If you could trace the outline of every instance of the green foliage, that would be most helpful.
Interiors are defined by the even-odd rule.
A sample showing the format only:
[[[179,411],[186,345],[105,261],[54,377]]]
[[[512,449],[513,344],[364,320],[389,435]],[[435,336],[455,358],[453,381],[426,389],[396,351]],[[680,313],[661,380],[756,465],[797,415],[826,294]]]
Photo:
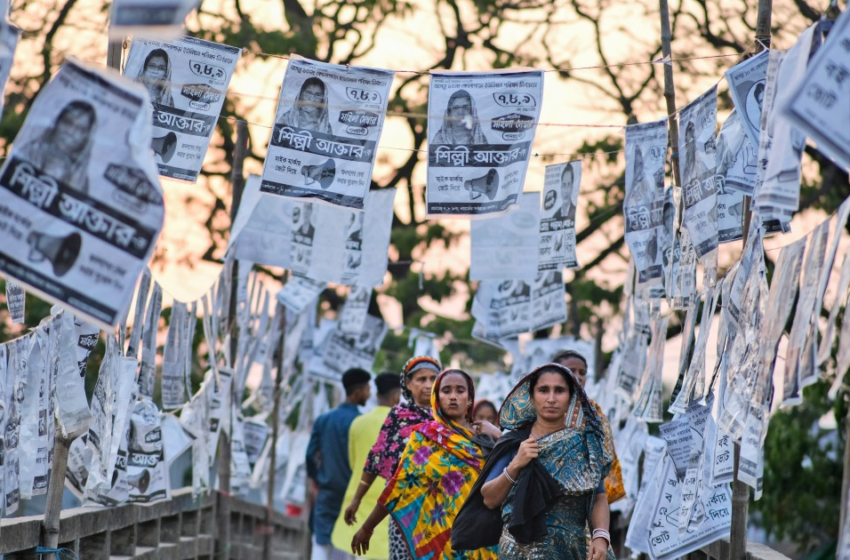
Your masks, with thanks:
[[[818,426],[818,420],[834,409],[842,421],[848,405],[841,399],[835,404],[827,399],[828,383],[823,380],[803,390],[803,404],[791,409],[777,412],[771,417],[765,448],[764,494],[760,500],[751,503],[751,512],[755,513],[759,524],[772,536],[781,539],[789,539],[798,544],[801,551],[811,552],[823,543],[837,538],[840,502],[837,498],[842,483],[843,453],[847,435],[842,430],[826,430]]]

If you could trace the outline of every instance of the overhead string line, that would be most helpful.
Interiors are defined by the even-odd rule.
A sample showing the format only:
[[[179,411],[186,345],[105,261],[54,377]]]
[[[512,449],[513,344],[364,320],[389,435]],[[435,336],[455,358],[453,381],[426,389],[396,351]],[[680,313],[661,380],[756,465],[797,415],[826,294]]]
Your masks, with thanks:
[[[568,72],[582,70],[589,70],[658,64],[670,64],[678,62],[736,57],[740,60],[747,55],[756,43],[754,42],[742,52],[725,54],[664,60],[664,59],[604,65],[554,68],[541,70],[545,72]],[[554,127],[592,129],[623,129],[627,125],[619,124],[564,123],[538,122],[537,127]],[[418,113],[398,111],[386,111],[385,116],[392,117],[444,120],[444,115],[431,115],[427,113]],[[558,153],[533,153],[534,157],[561,156],[577,156],[590,158],[624,152],[624,150],[603,152],[562,154]],[[268,125],[245,120],[230,116],[220,116],[219,119],[225,119],[232,122],[243,122],[249,125],[273,130],[273,125]],[[231,90],[226,94],[276,101],[280,98],[240,92]],[[292,60],[291,56],[279,55],[243,48],[244,51],[257,55],[287,60]],[[379,148],[403,151],[427,153],[427,150],[379,145]],[[433,71],[396,70],[395,73],[410,73],[424,75],[430,75]],[[72,55],[50,45],[49,48],[67,58]],[[125,43],[122,47],[122,55],[127,48]],[[715,84],[719,84],[723,79],[722,75]],[[100,65],[105,66],[102,62],[93,62]],[[328,108],[342,109],[342,106]],[[34,32],[25,31],[26,35]]]

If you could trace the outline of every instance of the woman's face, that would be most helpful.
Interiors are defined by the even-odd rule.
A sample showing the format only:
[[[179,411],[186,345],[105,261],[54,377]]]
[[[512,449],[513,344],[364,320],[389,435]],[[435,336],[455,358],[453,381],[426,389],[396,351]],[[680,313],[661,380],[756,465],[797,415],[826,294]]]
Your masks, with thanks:
[[[486,405],[482,405],[478,407],[473,416],[473,420],[476,422],[486,421],[494,425],[498,426],[498,419],[495,411],[492,406]]]
[[[92,118],[88,113],[78,110],[70,110],[63,113],[58,120],[55,131],[55,142],[57,147],[62,151],[66,153],[72,153],[77,152],[85,148],[91,131],[92,123]]]
[[[322,108],[321,106],[324,98],[324,89],[317,84],[311,84],[304,89],[301,96],[302,103],[299,104],[301,110],[304,114],[314,118],[318,118]]]
[[[452,124],[456,126],[461,125],[467,128],[471,128],[472,104],[471,99],[465,96],[461,96],[451,100],[448,109],[449,116],[452,118]]]
[[[431,370],[426,369],[415,372],[408,380],[406,384],[413,396],[416,405],[427,408],[430,404],[432,390],[437,374]]]
[[[447,418],[453,421],[462,421],[466,416],[470,403],[470,396],[466,378],[462,375],[458,373],[449,373],[444,376],[440,384],[438,398],[440,409]]]
[[[168,69],[168,62],[163,56],[155,56],[149,60],[144,70],[144,76],[147,82],[153,85],[157,85],[166,78]]]
[[[579,383],[583,388],[585,387],[587,378],[587,367],[583,360],[576,357],[568,357],[559,361],[558,363],[571,370]]]
[[[553,422],[564,419],[570,400],[570,393],[567,382],[561,374],[555,373],[543,373],[539,378],[534,388],[533,398],[538,417],[544,420]]]

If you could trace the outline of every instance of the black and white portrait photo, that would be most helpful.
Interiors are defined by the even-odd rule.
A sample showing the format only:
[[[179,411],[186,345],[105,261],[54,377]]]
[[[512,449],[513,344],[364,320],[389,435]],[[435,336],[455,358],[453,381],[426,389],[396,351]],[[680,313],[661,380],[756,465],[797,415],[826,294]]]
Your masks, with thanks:
[[[148,92],[152,103],[171,107],[175,106],[172,94],[172,64],[169,55],[164,49],[157,48],[150,51],[145,58],[143,65],[135,80],[142,84]]]
[[[51,127],[44,131],[33,140],[24,143],[17,155],[35,167],[42,173],[49,175],[76,190],[85,193],[89,192],[89,165],[92,155],[92,149],[97,123],[97,115],[94,106],[86,101],[78,100],[69,103],[62,108]]]
[[[334,134],[330,123],[328,103],[329,98],[327,85],[320,78],[310,77],[303,82],[299,92],[290,109],[282,115],[277,124],[328,134]]]
[[[567,164],[562,171],[560,179],[560,204],[554,215],[554,219],[559,220],[575,220],[576,208],[572,201],[573,195],[573,190],[575,186],[575,172],[572,164]]]
[[[481,127],[477,110],[472,96],[465,90],[458,90],[451,95],[447,103],[441,126],[432,141],[433,144],[471,145],[475,144],[488,144],[488,141]]]

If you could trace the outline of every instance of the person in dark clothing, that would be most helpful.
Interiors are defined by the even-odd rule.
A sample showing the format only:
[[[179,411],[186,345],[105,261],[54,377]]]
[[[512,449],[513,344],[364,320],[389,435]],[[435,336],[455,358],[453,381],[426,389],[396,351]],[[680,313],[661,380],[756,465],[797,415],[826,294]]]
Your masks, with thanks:
[[[350,425],[360,413],[358,407],[365,405],[371,394],[370,382],[371,374],[365,370],[354,368],[345,372],[341,378],[346,394],[346,399],[340,406],[320,416],[314,424],[306,454],[307,475],[315,498],[310,518],[314,541],[312,560],[325,560],[330,552],[331,535],[336,519],[339,514],[352,471],[347,452]]]

